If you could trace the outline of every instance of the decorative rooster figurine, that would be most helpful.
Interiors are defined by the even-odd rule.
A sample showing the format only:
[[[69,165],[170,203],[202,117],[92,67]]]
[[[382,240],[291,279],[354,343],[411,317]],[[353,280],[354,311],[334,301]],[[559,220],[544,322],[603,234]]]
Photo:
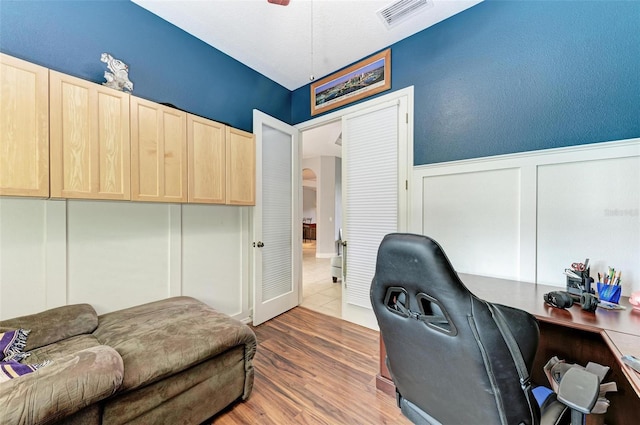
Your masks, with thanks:
[[[114,89],[131,93],[133,90],[133,84],[128,77],[128,66],[120,60],[114,58],[108,53],[102,53],[100,61],[107,64],[109,71],[105,71],[104,77],[107,81],[103,85]]]

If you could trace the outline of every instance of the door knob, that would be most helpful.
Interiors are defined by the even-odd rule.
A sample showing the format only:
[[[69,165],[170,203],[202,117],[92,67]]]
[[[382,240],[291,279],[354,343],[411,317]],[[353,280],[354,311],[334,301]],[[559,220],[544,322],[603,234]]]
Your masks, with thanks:
[[[260,248],[264,247],[264,243],[262,241],[258,241],[257,243],[257,247]],[[256,246],[255,243],[254,246]]]

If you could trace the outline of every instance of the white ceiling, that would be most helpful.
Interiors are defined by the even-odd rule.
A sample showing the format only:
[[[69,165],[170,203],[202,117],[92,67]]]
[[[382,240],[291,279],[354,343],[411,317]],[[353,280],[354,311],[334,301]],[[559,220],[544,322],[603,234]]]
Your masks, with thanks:
[[[302,137],[303,146],[302,153],[303,158],[312,158],[320,156],[332,156],[341,157],[342,149],[341,145],[336,144],[336,140],[341,139],[342,129],[342,122],[340,120],[327,124],[304,131]]]
[[[275,5],[263,0],[131,0],[137,4],[273,80],[290,90],[294,90],[309,83],[312,74],[319,78],[329,74],[437,23],[480,2],[480,0],[429,0],[429,5],[413,17],[400,23],[389,30],[376,13],[380,9],[391,4],[396,0],[291,0],[288,6]],[[313,48],[311,41],[313,31]]]
[[[291,0],[288,6],[275,5],[263,0],[131,0],[137,4],[239,61],[290,90],[294,90],[309,83],[311,75],[320,78],[340,69],[437,23],[480,2],[482,0],[428,0],[429,4],[414,16],[403,21],[389,29],[376,12],[396,1],[394,0]],[[304,157],[323,155],[335,155],[336,129],[323,131],[315,128],[318,136],[327,138],[318,141],[305,133],[304,142]],[[308,145],[317,147],[313,153],[307,153]],[[320,149],[324,146],[330,150]]]

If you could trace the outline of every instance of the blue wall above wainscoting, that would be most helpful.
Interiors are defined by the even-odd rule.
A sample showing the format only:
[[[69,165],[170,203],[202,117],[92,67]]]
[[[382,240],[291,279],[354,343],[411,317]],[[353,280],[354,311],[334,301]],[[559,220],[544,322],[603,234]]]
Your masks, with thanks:
[[[640,1],[494,1],[488,0],[392,46],[392,91],[415,85],[414,161],[416,165],[518,152],[640,137]],[[292,122],[299,123],[309,119],[309,85],[294,91],[292,99]]]
[[[493,155],[640,137],[640,1],[488,0],[392,46],[392,91],[415,85],[414,161],[416,165]],[[292,92],[129,1],[0,1],[0,51],[91,81],[102,82],[105,66],[98,59],[105,50],[129,64],[135,95],[155,101],[171,103],[183,109],[251,132],[254,107],[283,121],[296,124],[310,119],[308,85]]]
[[[129,76],[134,85],[134,95],[157,102],[170,103],[184,110],[252,132],[252,110],[256,108],[285,122],[290,122],[290,91],[278,84],[128,0],[76,1],[14,1],[0,0],[0,51],[7,54],[71,75],[98,83],[104,82],[103,73],[107,66],[100,61],[101,52],[108,52],[129,65]]]

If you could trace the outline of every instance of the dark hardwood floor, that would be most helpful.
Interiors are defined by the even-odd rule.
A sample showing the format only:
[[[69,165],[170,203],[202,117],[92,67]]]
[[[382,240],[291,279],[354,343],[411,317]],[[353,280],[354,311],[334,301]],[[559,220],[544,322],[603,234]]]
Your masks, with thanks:
[[[216,425],[241,424],[280,425],[297,424],[356,425],[395,424],[399,425],[410,424],[401,414],[395,403],[395,398],[375,389],[375,377],[378,371],[378,361],[379,351],[378,332],[301,307],[298,307],[254,328],[258,341],[258,349],[254,360],[255,376],[253,391],[248,401],[238,403],[214,418],[212,423]]]

